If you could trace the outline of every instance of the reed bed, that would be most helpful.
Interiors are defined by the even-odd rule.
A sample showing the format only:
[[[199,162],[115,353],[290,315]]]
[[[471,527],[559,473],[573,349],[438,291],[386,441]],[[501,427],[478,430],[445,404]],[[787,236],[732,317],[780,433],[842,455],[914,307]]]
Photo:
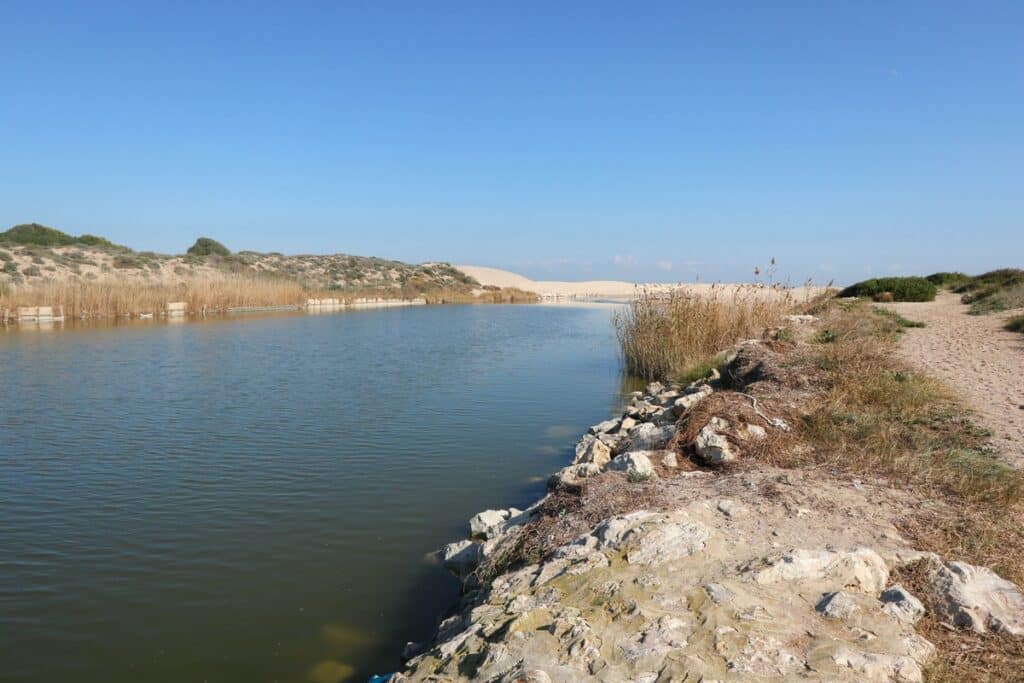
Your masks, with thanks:
[[[783,316],[794,308],[796,301],[791,290],[781,286],[743,285],[714,285],[702,290],[680,288],[664,292],[641,291],[625,310],[614,315],[614,325],[626,367],[630,374],[649,379],[684,377],[695,368],[706,366],[719,352],[745,338],[760,335],[765,329],[777,326]]]
[[[48,280],[28,285],[0,286],[0,310],[14,311],[23,306],[62,306],[65,317],[77,319],[91,319],[137,317],[141,314],[160,314],[166,310],[168,302],[186,302],[189,314],[208,315],[224,313],[230,308],[302,305],[310,298],[330,298],[349,303],[360,300],[402,300],[423,299],[430,303],[520,303],[537,301],[536,294],[509,289],[482,292],[478,297],[471,292],[452,289],[437,289],[420,292],[386,288],[345,291],[307,289],[294,280],[238,274],[225,274],[213,276],[192,278],[174,282],[160,281],[149,282],[116,278],[92,280]]]

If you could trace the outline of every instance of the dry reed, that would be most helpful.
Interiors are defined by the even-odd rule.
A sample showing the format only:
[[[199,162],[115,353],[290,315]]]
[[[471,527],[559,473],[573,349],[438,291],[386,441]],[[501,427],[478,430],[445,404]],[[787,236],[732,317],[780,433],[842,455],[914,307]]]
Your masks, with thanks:
[[[614,323],[626,368],[633,375],[653,379],[685,374],[692,368],[706,364],[722,350],[745,338],[759,335],[766,329],[777,325],[785,313],[793,309],[795,302],[791,290],[777,286],[743,285],[715,285],[703,291],[693,292],[683,288],[662,292],[643,291],[633,299],[627,308],[615,316]]]
[[[133,317],[143,314],[158,314],[166,310],[167,302],[185,302],[191,314],[219,314],[230,308],[302,305],[310,298],[332,298],[347,303],[368,299],[403,300],[419,298],[431,303],[516,303],[537,301],[536,295],[518,290],[485,291],[476,296],[471,292],[452,289],[441,289],[411,293],[396,289],[364,289],[349,291],[310,290],[293,280],[237,274],[225,274],[174,281],[150,282],[115,278],[92,280],[47,280],[29,285],[0,287],[0,311],[7,309],[13,311],[22,306],[60,306],[67,317],[77,319]]]

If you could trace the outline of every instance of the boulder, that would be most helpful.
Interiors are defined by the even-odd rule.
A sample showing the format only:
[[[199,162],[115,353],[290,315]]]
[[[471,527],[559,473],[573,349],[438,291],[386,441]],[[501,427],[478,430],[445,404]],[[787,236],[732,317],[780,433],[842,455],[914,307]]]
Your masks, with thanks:
[[[657,477],[656,472],[648,456],[650,451],[630,451],[616,457],[608,463],[607,469],[614,471],[625,471],[630,475],[638,475],[644,477]]]
[[[883,611],[902,622],[914,625],[925,613],[925,607],[918,599],[901,586],[897,584],[883,591],[880,598],[883,603]]]
[[[572,464],[593,463],[603,468],[611,459],[612,455],[611,448],[601,439],[595,438],[587,441],[587,442],[581,453],[578,447],[576,457]]]
[[[469,520],[470,532],[471,537],[478,537],[489,538],[493,536],[495,529],[510,517],[510,512],[507,510],[486,510],[475,515]]]
[[[609,448],[612,456],[618,455],[627,449],[630,443],[628,435],[624,433],[620,432],[613,434],[600,434],[597,438]]]
[[[680,416],[697,404],[713,393],[712,388],[705,384],[697,387],[692,391],[679,398],[675,399],[672,405],[672,411],[676,416]]]
[[[619,433],[626,433],[635,426],[637,425],[637,420],[628,416],[624,416],[620,422]]]
[[[995,632],[1024,637],[1024,597],[1016,585],[1003,579],[987,568],[954,561],[941,562],[933,561],[929,563],[927,580],[932,596],[932,603],[936,610],[956,626],[973,630],[979,633]]]
[[[466,576],[474,570],[480,562],[480,545],[468,540],[464,540],[445,545],[439,553],[445,567],[461,578]]]
[[[713,419],[699,431],[694,444],[697,455],[707,463],[714,465],[735,461],[738,457],[732,448],[728,440],[721,432],[728,428],[728,423],[717,417]]]
[[[666,387],[662,383],[658,382],[651,382],[645,388],[647,395],[654,396],[660,393],[666,389]]]
[[[572,465],[563,468],[554,474],[549,479],[549,486],[558,487],[558,486],[567,487],[579,486],[581,479],[598,475],[603,471],[602,467],[592,462]]]
[[[676,453],[671,450],[662,451],[661,464],[667,468],[674,468],[678,467],[678,461]]]
[[[675,427],[670,425],[660,426],[650,423],[644,423],[638,425],[629,431],[628,435],[630,440],[630,445],[633,450],[652,450],[665,446],[675,433]]]
[[[594,435],[613,432],[619,428],[620,420],[616,419],[609,419],[590,427],[587,432]]]

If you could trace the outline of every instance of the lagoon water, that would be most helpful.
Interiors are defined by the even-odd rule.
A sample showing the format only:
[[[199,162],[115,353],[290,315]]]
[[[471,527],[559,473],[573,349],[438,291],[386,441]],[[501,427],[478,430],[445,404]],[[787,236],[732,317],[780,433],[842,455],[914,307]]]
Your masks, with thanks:
[[[496,306],[478,305],[371,310],[320,316],[290,315],[237,320],[45,330],[0,329],[0,680],[22,682],[257,681],[336,682],[393,670],[404,642],[427,638],[457,596],[457,585],[427,554],[465,535],[468,516],[488,507],[524,506],[543,494],[543,477],[568,462],[577,435],[618,408],[623,390],[608,306]]]

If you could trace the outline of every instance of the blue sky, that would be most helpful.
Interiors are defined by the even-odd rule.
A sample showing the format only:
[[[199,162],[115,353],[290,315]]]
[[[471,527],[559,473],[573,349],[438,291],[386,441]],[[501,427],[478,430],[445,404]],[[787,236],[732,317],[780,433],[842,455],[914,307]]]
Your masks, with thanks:
[[[7,1],[0,5],[0,226],[35,220],[76,233],[93,232],[139,249],[181,253],[200,233],[234,248],[292,253],[341,251],[413,261],[441,260],[509,268],[536,277],[707,280],[748,278],[753,267],[775,255],[785,276],[844,282],[871,274],[1024,266],[1024,2],[519,3],[60,3]]]

